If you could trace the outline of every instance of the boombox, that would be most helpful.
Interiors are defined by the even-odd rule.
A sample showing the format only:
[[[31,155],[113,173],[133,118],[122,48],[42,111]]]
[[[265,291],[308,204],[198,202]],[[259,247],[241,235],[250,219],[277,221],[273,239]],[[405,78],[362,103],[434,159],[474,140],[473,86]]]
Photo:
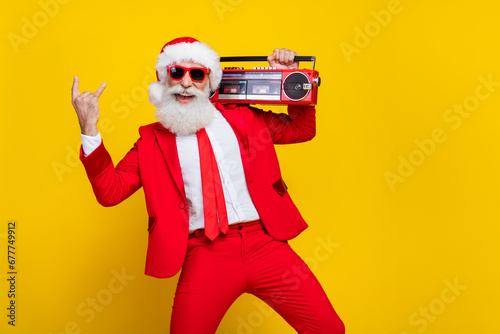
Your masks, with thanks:
[[[295,56],[294,61],[313,61],[313,69],[279,69],[268,67],[255,67],[252,69],[245,69],[242,67],[228,67],[224,68],[221,82],[217,90],[211,95],[211,102],[247,104],[272,104],[305,105],[317,105],[317,100],[318,88],[321,82],[318,72],[314,70],[315,62],[315,57]],[[267,61],[267,57],[221,57],[220,62],[241,61]]]

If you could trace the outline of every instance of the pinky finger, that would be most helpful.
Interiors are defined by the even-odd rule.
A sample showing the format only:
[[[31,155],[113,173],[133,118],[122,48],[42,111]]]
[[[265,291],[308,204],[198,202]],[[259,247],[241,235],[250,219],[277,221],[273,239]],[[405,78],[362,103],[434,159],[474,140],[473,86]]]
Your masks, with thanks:
[[[95,95],[96,95],[98,99],[99,98],[104,90],[106,88],[107,84],[106,82],[103,82],[100,87],[96,90]]]

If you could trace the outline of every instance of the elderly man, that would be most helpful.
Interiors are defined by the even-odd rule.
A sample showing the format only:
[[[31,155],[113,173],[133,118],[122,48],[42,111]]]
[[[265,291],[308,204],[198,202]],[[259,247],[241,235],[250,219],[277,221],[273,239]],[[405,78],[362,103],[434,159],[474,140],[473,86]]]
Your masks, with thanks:
[[[78,91],[79,82],[75,75],[72,91],[72,101],[80,123],[82,138],[81,160],[85,168],[98,202],[107,207],[118,204],[143,186],[149,218],[149,238],[145,274],[160,278],[171,277],[182,268],[175,295],[170,330],[174,334],[213,334],[230,306],[242,293],[251,293],[264,301],[280,314],[298,333],[344,333],[344,325],[334,310],[319,282],[304,262],[290,247],[287,242],[308,227],[290,197],[281,175],[274,145],[308,141],[315,136],[315,107],[288,106],[288,114],[277,114],[244,105],[212,104],[209,99],[210,92],[218,88],[222,75],[218,54],[207,45],[187,36],[169,41],[162,49],[156,65],[158,81],[150,85],[150,102],[156,106],[157,122],[139,128],[140,137],[133,147],[115,167],[103,144],[97,128],[99,113],[98,99],[107,85],[102,84],[95,93]],[[271,67],[296,69],[295,52],[285,49],[277,49],[267,58]]]

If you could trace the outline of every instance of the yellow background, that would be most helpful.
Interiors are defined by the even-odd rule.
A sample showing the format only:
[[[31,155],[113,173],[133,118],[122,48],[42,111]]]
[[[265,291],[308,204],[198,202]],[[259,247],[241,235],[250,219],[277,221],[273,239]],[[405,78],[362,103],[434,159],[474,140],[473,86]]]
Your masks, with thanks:
[[[69,99],[73,75],[80,75],[81,91],[97,89],[103,80],[109,83],[100,100],[102,137],[116,163],[138,138],[137,127],[154,121],[154,109],[145,95],[147,85],[154,80],[152,69],[162,45],[177,36],[193,36],[207,43],[222,55],[268,55],[275,47],[288,47],[303,55],[315,55],[322,82],[319,92],[317,137],[310,143],[277,147],[283,174],[293,198],[311,227],[290,244],[312,267],[351,334],[478,333],[499,333],[500,261],[498,192],[500,184],[498,155],[500,86],[481,86],[481,79],[500,83],[499,2],[494,0],[309,1],[219,0],[180,2],[152,1],[28,1],[4,3],[1,18],[1,168],[0,253],[2,273],[0,287],[0,333],[167,333],[176,278],[163,280],[143,276],[147,234],[147,218],[142,190],[117,207],[103,208],[96,202],[83,168],[76,156],[80,143],[78,122]],[[232,305],[217,333],[292,333],[290,326],[248,294]],[[17,327],[7,326],[7,222],[17,220]],[[472,111],[467,118],[448,111],[465,102]],[[114,275],[124,271],[130,280],[118,284]],[[94,299],[99,304],[92,318],[90,302]],[[433,137],[434,131],[442,131],[438,143]],[[357,52],[345,54],[346,44]],[[400,175],[392,184],[387,175]],[[417,143],[427,143],[425,154]],[[413,168],[402,162],[412,159]]]

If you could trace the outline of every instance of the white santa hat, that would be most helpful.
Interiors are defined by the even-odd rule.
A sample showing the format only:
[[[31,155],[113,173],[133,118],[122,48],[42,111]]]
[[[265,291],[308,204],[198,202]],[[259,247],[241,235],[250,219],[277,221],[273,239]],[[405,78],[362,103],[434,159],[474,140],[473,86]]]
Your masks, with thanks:
[[[220,65],[220,59],[217,53],[206,44],[199,41],[191,37],[181,37],[173,40],[165,44],[157,58],[157,62],[155,67],[158,81],[149,85],[149,101],[157,107],[162,99],[163,87],[166,84],[168,75],[167,66],[185,61],[192,61],[210,69],[209,78],[210,90],[215,91],[219,86],[222,76],[222,69]]]

